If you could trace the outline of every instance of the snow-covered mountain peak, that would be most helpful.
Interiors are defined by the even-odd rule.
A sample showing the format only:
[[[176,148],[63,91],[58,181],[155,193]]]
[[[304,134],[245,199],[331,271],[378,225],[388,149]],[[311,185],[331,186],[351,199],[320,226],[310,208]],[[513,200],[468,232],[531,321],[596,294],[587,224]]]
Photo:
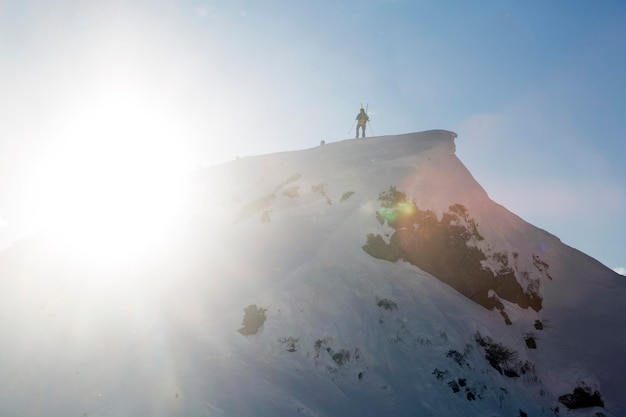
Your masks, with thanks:
[[[1,414],[26,415],[33,408],[32,391],[43,402],[55,404],[45,415],[87,415],[314,416],[414,416],[485,416],[623,415],[626,408],[620,389],[626,382],[622,354],[626,349],[626,309],[621,301],[626,295],[626,284],[612,271],[494,203],[455,155],[455,133],[443,130],[331,142],[305,150],[248,157],[202,170],[194,174],[192,201],[169,245],[144,262],[116,272],[120,291],[76,290],[76,281],[104,275],[102,271],[46,260],[34,265],[28,260],[37,255],[34,245],[22,245],[0,255],[2,311],[1,337],[14,342],[0,346],[0,364],[6,384],[0,388]]]

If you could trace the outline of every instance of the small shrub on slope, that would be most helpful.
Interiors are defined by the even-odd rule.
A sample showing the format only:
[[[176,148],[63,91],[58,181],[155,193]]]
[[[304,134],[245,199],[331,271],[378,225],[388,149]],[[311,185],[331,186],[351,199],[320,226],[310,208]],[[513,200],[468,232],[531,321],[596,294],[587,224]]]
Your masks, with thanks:
[[[264,323],[266,319],[266,309],[257,307],[256,305],[252,304],[244,309],[244,317],[242,323],[243,327],[237,331],[244,335],[249,335],[256,334],[260,328]]]
[[[398,308],[397,304],[393,301],[385,298],[381,299],[377,299],[377,306],[386,310],[395,310]]]
[[[573,409],[597,407],[604,407],[602,396],[598,390],[592,390],[587,384],[582,383],[574,389],[573,393],[564,395],[559,397],[559,401],[569,409]]]
[[[485,351],[485,357],[491,366],[503,375],[507,369],[510,373],[512,362],[516,359],[517,355],[516,352],[501,344],[494,342],[490,337],[483,337],[480,333],[476,333],[475,340]]]

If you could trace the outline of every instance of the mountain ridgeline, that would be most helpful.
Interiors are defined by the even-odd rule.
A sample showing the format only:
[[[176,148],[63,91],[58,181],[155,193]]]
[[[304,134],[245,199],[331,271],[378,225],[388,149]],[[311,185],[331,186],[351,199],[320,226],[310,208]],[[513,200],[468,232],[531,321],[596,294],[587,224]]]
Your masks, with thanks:
[[[0,253],[0,298],[4,305],[0,318],[1,415],[35,415],[268,416],[335,417],[346,416],[566,416],[625,416],[626,353],[626,281],[613,271],[493,202],[455,155],[455,132],[435,130],[410,134],[326,142],[310,149],[243,158],[196,171],[190,180],[192,190],[187,207],[170,239],[154,254],[116,268],[103,269],[67,256],[51,256],[36,238]],[[119,285],[86,285],[96,278]]]

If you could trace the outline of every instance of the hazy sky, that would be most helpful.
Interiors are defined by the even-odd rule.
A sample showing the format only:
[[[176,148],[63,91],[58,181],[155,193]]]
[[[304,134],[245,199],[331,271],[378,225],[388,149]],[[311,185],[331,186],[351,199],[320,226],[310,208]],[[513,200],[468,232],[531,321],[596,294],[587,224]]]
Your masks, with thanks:
[[[0,247],[59,218],[68,205],[98,206],[106,199],[129,199],[150,178],[163,180],[186,169],[228,161],[236,157],[301,149],[354,136],[352,125],[361,102],[369,104],[373,135],[395,134],[441,128],[457,131],[457,155],[496,202],[613,268],[626,267],[626,168],[623,155],[626,148],[626,4],[620,1],[404,1],[400,0],[358,1],[288,0],[281,1],[43,0],[0,0]]]

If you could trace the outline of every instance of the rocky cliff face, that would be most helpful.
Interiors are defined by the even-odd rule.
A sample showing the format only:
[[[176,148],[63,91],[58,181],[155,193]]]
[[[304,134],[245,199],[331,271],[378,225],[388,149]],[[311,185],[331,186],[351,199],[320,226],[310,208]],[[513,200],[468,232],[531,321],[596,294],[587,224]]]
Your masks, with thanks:
[[[542,297],[539,291],[541,279],[549,275],[549,265],[537,255],[533,253],[533,265],[537,268],[532,272],[516,269],[509,265],[508,253],[497,253],[486,255],[476,244],[485,240],[478,231],[478,225],[469,215],[466,208],[459,204],[452,205],[440,218],[431,210],[421,210],[412,202],[408,201],[405,193],[399,191],[392,186],[389,190],[380,194],[381,206],[376,216],[381,224],[385,222],[396,231],[389,237],[388,244],[381,235],[368,234],[367,242],[363,247],[365,251],[375,257],[395,262],[400,259],[404,259],[440,280],[487,309],[498,309],[508,325],[512,323],[500,298],[516,304],[524,309],[530,307],[537,312],[541,310]],[[490,265],[497,265],[497,270],[493,270],[483,265],[489,256]],[[515,251],[512,256],[516,262],[520,255]],[[525,289],[520,283],[525,283]]]

